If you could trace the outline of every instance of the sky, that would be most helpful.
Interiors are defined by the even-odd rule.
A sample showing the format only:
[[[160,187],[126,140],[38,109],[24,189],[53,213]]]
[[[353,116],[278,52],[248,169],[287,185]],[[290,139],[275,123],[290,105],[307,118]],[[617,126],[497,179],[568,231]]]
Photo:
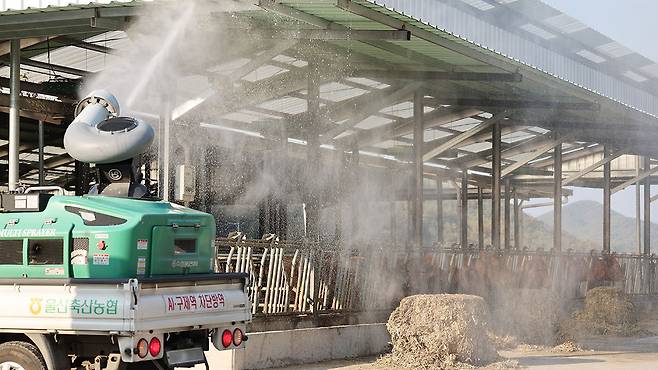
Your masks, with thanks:
[[[658,62],[658,44],[655,39],[658,34],[658,0],[541,0],[549,5],[579,20],[589,26],[648,58]],[[613,195],[611,205],[612,209],[629,217],[635,217],[635,185]],[[574,195],[570,198],[569,203],[581,200],[591,200],[602,202],[602,191],[594,189],[572,188]],[[528,209],[529,214],[537,215],[551,211],[550,207],[544,208]],[[658,202],[653,202],[652,207],[652,215],[655,223],[658,216]],[[652,186],[652,194],[656,194],[658,190],[657,186]]]
[[[541,0],[545,3],[579,20],[594,29],[653,60],[658,62],[658,47],[655,38],[658,33],[658,23],[656,18],[658,14],[658,0]]]

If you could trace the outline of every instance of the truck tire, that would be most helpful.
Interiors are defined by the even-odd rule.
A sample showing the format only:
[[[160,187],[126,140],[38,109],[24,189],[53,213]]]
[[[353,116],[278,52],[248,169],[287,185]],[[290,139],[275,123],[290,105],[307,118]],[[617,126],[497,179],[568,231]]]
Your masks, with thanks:
[[[19,370],[47,370],[44,358],[39,351],[36,346],[30,343],[19,341],[12,341],[0,344],[0,369]]]

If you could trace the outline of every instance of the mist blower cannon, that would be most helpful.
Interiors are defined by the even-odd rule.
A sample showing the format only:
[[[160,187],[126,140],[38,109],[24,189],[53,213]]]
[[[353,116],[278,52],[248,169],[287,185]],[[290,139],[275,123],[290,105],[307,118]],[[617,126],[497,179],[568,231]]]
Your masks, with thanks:
[[[246,326],[252,316],[248,294],[248,274],[216,272],[217,253],[214,244],[216,224],[212,215],[148,196],[148,189],[142,184],[137,158],[148,150],[154,139],[154,129],[148,124],[133,117],[121,117],[117,98],[105,90],[95,90],[80,101],[75,110],[76,116],[64,134],[64,148],[77,161],[96,165],[99,173],[98,180],[88,195],[68,196],[58,187],[37,187],[0,195],[0,269],[0,291],[7,304],[0,306],[0,330],[7,335],[0,337],[0,368],[3,363],[17,364],[17,368],[57,370],[74,368],[72,361],[92,363],[97,370],[116,370],[121,364],[152,363],[153,368],[170,369],[204,364],[209,368],[204,352],[213,346],[218,350],[244,349]]]

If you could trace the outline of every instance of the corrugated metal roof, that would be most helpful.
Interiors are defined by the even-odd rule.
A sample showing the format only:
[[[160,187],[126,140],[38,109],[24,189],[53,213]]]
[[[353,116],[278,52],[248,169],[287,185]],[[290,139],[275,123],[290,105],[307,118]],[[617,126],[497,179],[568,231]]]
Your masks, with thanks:
[[[353,3],[366,8],[382,17],[381,21],[365,17],[340,7],[336,5],[336,0],[283,0],[283,4],[300,11],[355,30],[376,30],[391,29],[386,22],[403,24],[413,30],[411,41],[365,41],[345,40],[328,42],[344,55],[357,57],[366,64],[398,70],[428,69],[499,73],[519,71],[524,75],[523,81],[511,83],[492,83],[480,81],[452,81],[437,84],[437,89],[445,88],[448,93],[455,88],[473,91],[484,97],[521,98],[528,96],[547,97],[546,100],[576,102],[592,101],[601,103],[603,111],[596,114],[607,119],[626,118],[627,111],[622,107],[580,87],[446,31],[399,13],[364,0],[354,0]],[[279,120],[283,121],[307,111],[305,83],[293,90],[243,106],[221,116],[229,127],[259,130],[258,125]],[[322,84],[320,88],[321,107],[374,93],[390,86],[373,78],[339,77]],[[375,108],[374,113],[358,122],[349,122],[351,126],[334,138],[349,136],[410,120],[413,109],[410,98],[399,99],[380,109],[384,104]],[[35,60],[47,61],[91,72],[103,70],[106,59],[112,56],[69,46],[30,57]],[[293,53],[274,57],[242,78],[240,84],[245,84],[257,89],[259,82],[280,74],[293,74],[309,64],[304,57]],[[425,130],[425,140],[434,144],[440,140],[470,129],[482,121],[475,118],[466,118]],[[122,34],[105,33],[85,40],[118,49],[129,46]],[[395,154],[395,147],[408,147],[411,135],[405,131],[394,139],[386,138],[370,146],[389,149]],[[266,26],[302,27],[298,22],[279,22],[279,16],[264,11],[251,14]],[[246,65],[255,56],[249,56],[214,68],[209,72],[228,76],[238,68]],[[512,143],[532,137],[533,129],[526,132],[506,135],[503,141]],[[486,150],[491,144],[480,142],[459,148],[463,152]],[[132,6],[143,1],[106,3],[107,6]],[[81,7],[99,6],[99,1],[89,5],[72,4],[63,9],[77,9]],[[338,126],[349,121],[342,117],[326,124]],[[117,39],[115,44],[103,44],[108,39]],[[483,113],[481,118],[490,118],[492,113]],[[656,123],[643,115],[644,122]],[[547,131],[542,129],[534,132],[540,134]],[[403,87],[402,83],[388,82]],[[426,107],[427,114],[434,108]],[[27,12],[43,10],[26,9]],[[342,63],[338,57],[335,63]]]
[[[145,2],[151,2],[155,0],[97,0],[93,1],[87,0],[0,0],[0,16],[18,14],[28,14],[48,12],[55,12],[63,10],[80,9],[96,7],[100,5],[104,7],[131,6],[139,5]]]
[[[658,114],[658,63],[636,52],[539,0],[484,2],[486,7],[479,6],[480,0],[447,1],[443,0],[368,0],[373,3],[380,4],[432,24],[444,30],[528,64],[593,91],[654,115]]]
[[[41,53],[30,58],[32,60],[54,64],[89,72],[98,72],[104,69],[106,65],[115,61],[118,56],[79,48],[75,46],[57,47],[53,41],[53,47],[39,47],[39,49],[28,49],[30,53],[37,50]],[[50,80],[54,78],[78,79],[80,76],[55,71],[47,69],[28,66],[22,66],[22,81],[38,83]],[[111,31],[102,33],[98,35],[84,39],[85,42],[96,44],[117,50],[122,50],[130,45],[126,34],[122,31]],[[0,67],[0,77],[9,77],[9,67]]]

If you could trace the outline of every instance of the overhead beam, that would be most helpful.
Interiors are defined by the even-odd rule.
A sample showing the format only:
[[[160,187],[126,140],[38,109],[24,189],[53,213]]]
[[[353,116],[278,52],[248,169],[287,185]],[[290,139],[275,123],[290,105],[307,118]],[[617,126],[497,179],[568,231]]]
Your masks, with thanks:
[[[98,52],[106,54],[113,54],[118,53],[116,49],[99,44],[93,43],[67,36],[61,36],[56,38],[56,41],[62,42],[67,44],[70,46],[74,46],[79,48]]]
[[[649,177],[653,174],[657,172],[658,172],[658,166],[655,167],[647,170],[643,171],[640,175],[626,181],[616,187],[612,189],[612,194],[614,194],[622,190],[631,185],[639,182]]]
[[[359,41],[376,40],[399,41],[408,41],[411,37],[411,32],[404,30],[361,30],[347,29],[343,30],[335,29],[308,29],[290,30],[272,29],[268,30],[258,29],[252,29],[248,31],[255,31],[265,39],[298,40],[320,40],[333,41],[344,40]],[[244,30],[236,30],[236,32],[244,32]]]
[[[29,38],[44,37],[68,34],[87,34],[95,32],[98,32],[98,29],[94,28],[89,25],[89,20],[76,22],[67,26],[53,25],[49,27],[40,27],[5,31],[0,29],[0,39],[6,39],[15,37],[22,38]]]
[[[68,165],[76,161],[68,154],[66,153],[63,154],[51,157],[48,159],[44,161],[44,169],[48,170],[56,168],[62,166]]]
[[[562,110],[577,110],[596,111],[600,110],[600,106],[596,103],[584,102],[565,102],[540,100],[541,96],[531,100],[522,100],[479,98],[449,97],[436,97],[428,98],[427,104],[443,104],[461,106],[495,108],[516,109],[539,109]]]
[[[275,0],[259,0],[258,5],[263,8],[270,11],[296,19],[323,29],[337,28],[338,29],[344,29],[345,27],[339,24],[331,22],[322,18],[309,14],[279,3]]]
[[[80,9],[70,9],[63,11],[16,14],[3,21],[3,26],[14,25],[22,27],[37,27],[47,25],[48,23],[68,21],[73,22],[82,20],[89,24],[92,18],[118,18],[134,16],[149,12],[151,10],[148,4],[138,6],[134,5],[126,4],[124,6],[118,7],[92,7]]]
[[[283,41],[276,44],[254,56],[251,60],[231,73],[229,80],[236,81],[265,64],[273,58],[289,49],[296,44],[296,41]]]
[[[39,145],[34,143],[28,143],[22,142],[18,147],[19,152],[24,152],[31,151],[39,147]],[[8,158],[10,151],[10,144],[5,144],[0,146],[0,160],[4,160]]]
[[[514,163],[506,167],[502,171],[502,177],[505,177],[534,159],[535,159],[549,151],[557,146],[562,144],[563,142],[567,141],[567,136],[559,139],[551,141],[539,147],[535,150],[526,154],[520,159]]]
[[[385,107],[407,99],[420,87],[420,84],[415,83],[413,84],[409,84],[404,87],[391,92],[383,96],[379,99],[372,100],[366,103],[362,107],[358,107],[358,111],[353,113],[353,115],[347,121],[335,126],[330,130],[322,134],[321,141],[324,144],[332,141],[335,137],[359,124],[362,121]],[[366,98],[369,96],[362,95]]]
[[[234,89],[219,89],[213,94],[207,98],[194,109],[186,113],[177,119],[200,120],[205,120],[214,119],[219,115],[239,110],[275,98],[283,96],[292,92],[307,88],[307,79],[308,71],[304,69],[297,71],[292,71],[275,75],[269,78],[253,83],[242,82],[240,86]],[[323,81],[321,82],[334,80],[343,74],[333,69],[325,69],[319,78]],[[213,113],[207,117],[203,114],[195,115],[194,112],[203,112],[206,107]],[[296,121],[294,125],[289,126],[290,134],[296,134],[295,127],[299,127]]]
[[[62,94],[58,92],[53,91],[47,87],[48,82],[39,84],[25,81],[21,81],[21,91],[28,92],[53,96],[60,98],[60,100],[67,102],[75,103],[77,101],[73,98],[75,94],[75,91],[71,91],[72,94]],[[10,88],[10,79],[5,77],[0,77],[0,87]]]
[[[402,88],[399,86],[391,86],[386,88],[373,90],[342,101],[320,107],[319,114],[322,117],[328,122],[337,122],[352,119],[358,115],[362,115],[364,111],[371,111],[371,114],[377,113],[380,109],[384,108],[386,102],[396,103],[403,100],[411,100],[411,95],[414,89],[406,88]],[[308,121],[309,115],[308,111],[294,115],[289,121],[302,124]],[[402,95],[399,91],[402,89],[407,93]],[[327,74],[327,70],[323,70],[323,75]],[[396,99],[391,99],[395,95]],[[413,125],[411,125],[412,130],[413,132]]]
[[[493,73],[471,72],[455,72],[433,71],[397,70],[371,69],[357,69],[351,72],[351,75],[355,77],[379,78],[413,80],[430,81],[473,81],[496,82],[522,82],[522,75],[518,73]]]
[[[490,128],[494,123],[499,122],[505,119],[505,114],[501,114],[495,116],[488,120],[484,121],[472,128],[462,133],[451,138],[440,146],[431,149],[426,152],[423,156],[423,160],[426,161],[431,159],[452,148],[461,143],[467,139],[472,137]]]
[[[492,155],[492,148],[466,155],[451,161],[451,165],[460,168],[469,168],[487,163]],[[506,156],[512,156],[527,152],[547,141],[543,135],[533,137],[520,142],[514,143],[514,145],[505,149],[501,153]],[[527,126],[506,126],[501,129],[501,137],[510,133],[526,130]],[[483,136],[480,140],[474,142],[486,141]],[[471,144],[466,142],[465,141],[463,145]]]
[[[603,145],[594,145],[596,146],[584,147],[581,149],[573,151],[563,154],[563,161],[569,161],[585,157],[594,154],[602,152],[604,148]],[[542,160],[536,161],[531,164],[531,166],[536,167],[541,167],[552,166],[552,158],[547,158]]]
[[[31,46],[36,45],[43,42],[47,40],[47,37],[33,37],[31,38],[22,38],[20,41],[20,48],[23,49],[27,48]],[[0,57],[4,57],[10,55],[10,47],[11,41],[2,41],[0,44]]]
[[[34,112],[43,117],[61,116],[72,116],[73,112],[73,105],[48,100],[24,97],[19,97],[21,109],[21,111],[25,111]],[[4,107],[10,107],[10,97],[6,94],[0,94],[0,110]]]
[[[34,59],[23,58],[21,60],[21,64],[34,67],[73,75],[82,76],[87,76],[93,74],[93,73],[86,71],[66,66],[59,65],[33,60]]]
[[[361,148],[383,141],[410,134],[413,130],[413,117],[405,119],[358,133],[356,140]],[[466,108],[468,109],[459,108],[441,107],[425,114],[424,118],[425,122],[424,127],[427,129],[439,127],[458,120],[474,116],[483,112],[481,110]],[[431,144],[427,143],[426,147],[431,148]]]
[[[566,186],[572,183],[578,179],[600,167],[609,163],[623,154],[623,152],[619,151],[609,154],[605,154],[604,150],[604,155],[602,159],[598,161],[576,173],[570,176],[562,182],[562,186]]]
[[[90,18],[90,27],[105,30],[121,30],[126,28],[126,20],[122,18],[113,18],[95,17]]]

